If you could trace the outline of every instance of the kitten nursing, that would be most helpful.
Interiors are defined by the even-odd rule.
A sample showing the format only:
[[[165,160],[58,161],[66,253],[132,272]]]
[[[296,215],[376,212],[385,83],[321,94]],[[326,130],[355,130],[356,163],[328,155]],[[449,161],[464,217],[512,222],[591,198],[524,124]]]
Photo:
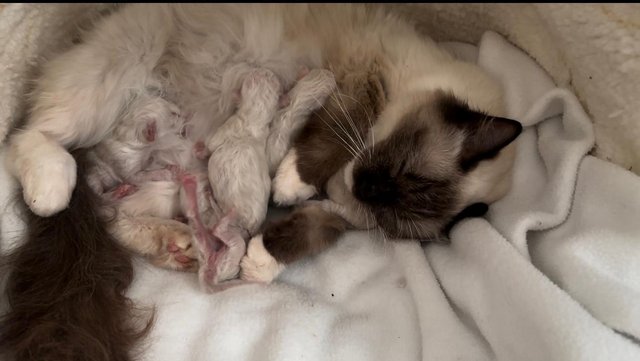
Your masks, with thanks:
[[[196,141],[197,137],[188,131],[190,119],[184,119],[176,106],[156,95],[142,94],[130,103],[124,116],[111,134],[89,152],[94,164],[88,175],[89,183],[97,194],[102,194],[117,211],[111,231],[127,248],[151,258],[152,263],[169,269],[194,270],[200,263],[199,272],[202,286],[209,289],[220,282],[236,276],[241,258],[245,251],[245,237],[255,233],[266,216],[270,190],[269,161],[277,165],[287,149],[292,131],[304,124],[304,116],[318,107],[335,86],[332,75],[324,70],[313,70],[305,74],[287,95],[289,105],[278,111],[278,102],[282,94],[281,85],[275,74],[266,69],[256,69],[248,72],[242,83],[237,111],[204,142]],[[269,130],[272,122],[277,126],[277,133]],[[179,222],[177,218],[186,218],[189,226]],[[268,137],[275,140],[267,143]]]
[[[436,239],[462,214],[475,214],[479,204],[492,203],[508,192],[514,155],[513,141],[523,129],[518,122],[504,118],[503,94],[499,83],[475,65],[458,61],[403,20],[373,5],[129,4],[99,22],[78,45],[47,63],[33,93],[27,125],[9,140],[6,168],[22,183],[24,201],[34,213],[56,223],[77,207],[75,184],[84,185],[83,171],[68,150],[89,147],[86,181],[108,206],[95,206],[105,218],[110,207],[117,210],[104,230],[129,249],[147,256],[158,266],[193,271],[199,266],[201,283],[214,286],[238,273],[244,281],[270,282],[289,264],[330,247],[347,228],[377,228],[392,238]],[[27,334],[0,342],[27,359],[52,358],[34,346],[40,343],[81,344],[87,332],[97,344],[107,344],[117,329],[95,332],[93,326],[78,320],[68,338],[55,338],[56,327],[31,337]],[[3,317],[8,330],[29,330],[48,320],[14,312]],[[298,206],[286,218],[262,226],[271,194],[275,204]],[[44,311],[33,304],[32,314],[67,313],[74,320],[72,298]],[[19,271],[8,280],[7,293],[21,293]],[[95,313],[109,306],[89,297]],[[77,258],[85,268],[91,270],[91,258]],[[55,293],[53,286],[35,283],[35,287]],[[74,359],[70,353],[59,354],[58,360]],[[70,273],[59,276],[77,280],[82,276]],[[97,352],[93,359],[116,359]],[[30,266],[17,260],[14,270]],[[307,201],[314,196],[326,196],[324,201]]]

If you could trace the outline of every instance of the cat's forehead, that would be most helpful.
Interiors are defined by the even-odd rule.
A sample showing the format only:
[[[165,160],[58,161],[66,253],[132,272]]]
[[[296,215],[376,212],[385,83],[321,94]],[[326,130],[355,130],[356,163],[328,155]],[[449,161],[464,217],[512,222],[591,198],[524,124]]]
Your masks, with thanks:
[[[399,96],[387,103],[385,108],[380,115],[378,120],[373,128],[376,142],[379,142],[395,134],[405,134],[426,129],[432,134],[445,130],[444,117],[442,104],[443,98],[440,92],[429,91],[407,94],[403,96]]]
[[[393,116],[393,127],[385,128],[386,134],[379,133],[375,135],[379,137],[376,145],[384,155],[385,160],[390,164],[397,162],[406,162],[409,167],[413,171],[438,175],[450,174],[454,170],[462,139],[462,134],[453,127],[447,124],[444,116],[441,98],[428,93],[407,103],[403,106],[390,109],[387,113],[382,115],[388,117],[380,121],[387,122]]]

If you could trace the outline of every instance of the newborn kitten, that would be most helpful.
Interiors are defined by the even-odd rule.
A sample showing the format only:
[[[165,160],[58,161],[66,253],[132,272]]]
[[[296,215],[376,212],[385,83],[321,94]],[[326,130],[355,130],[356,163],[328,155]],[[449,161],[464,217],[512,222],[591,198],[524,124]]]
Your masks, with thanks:
[[[224,212],[237,212],[239,226],[247,232],[247,236],[255,233],[265,220],[271,187],[271,178],[269,173],[274,171],[288,149],[291,137],[303,126],[308,115],[321,106],[325,99],[335,87],[334,77],[328,70],[314,69],[304,75],[287,95],[289,104],[277,112],[278,98],[282,88],[274,73],[267,70],[255,71],[245,78],[241,91],[241,100],[238,111],[208,140],[207,146],[211,154],[208,165],[210,182],[213,189],[214,197]]]

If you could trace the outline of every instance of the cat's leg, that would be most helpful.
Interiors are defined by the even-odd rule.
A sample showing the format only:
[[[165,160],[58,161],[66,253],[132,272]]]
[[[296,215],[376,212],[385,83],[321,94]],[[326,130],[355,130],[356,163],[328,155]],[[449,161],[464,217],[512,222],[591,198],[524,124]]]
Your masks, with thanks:
[[[267,225],[263,233],[252,238],[247,247],[247,253],[241,262],[241,278],[247,281],[269,283],[279,275],[287,265],[308,256],[316,255],[334,244],[341,235],[347,230],[348,224],[344,219],[323,209],[316,205],[308,205],[295,210],[285,218]]]
[[[198,263],[196,251],[192,244],[192,232],[189,226],[180,222],[163,218],[142,216],[132,217],[120,214],[110,226],[109,230],[113,236],[127,248],[150,259],[151,263],[159,267],[183,271],[196,272]]]
[[[284,108],[278,111],[271,125],[270,131],[267,141],[267,153],[268,157],[270,174],[273,175],[287,152],[290,148],[291,139],[295,136],[304,125],[310,114],[324,104],[326,99],[336,86],[334,77],[330,71],[322,69],[315,69],[310,71],[300,79],[287,96],[289,104]]]
[[[343,166],[350,160],[361,155],[367,145],[366,137],[385,100],[384,90],[378,77],[369,75],[365,77],[338,81],[338,90],[332,93],[322,108],[313,112],[280,165],[273,180],[273,199],[276,204],[283,205],[297,204],[323,191],[327,181]]]
[[[164,24],[167,20],[160,16],[147,16],[139,6],[114,14],[95,28],[85,41],[47,63],[33,93],[34,102],[29,111],[29,117],[24,127],[8,140],[7,169],[21,182],[24,200],[34,213],[43,216],[53,215],[66,207],[76,183],[76,162],[66,149],[91,147],[106,136],[113,127],[119,114],[132,92],[144,89],[153,68],[164,50],[167,28]]]

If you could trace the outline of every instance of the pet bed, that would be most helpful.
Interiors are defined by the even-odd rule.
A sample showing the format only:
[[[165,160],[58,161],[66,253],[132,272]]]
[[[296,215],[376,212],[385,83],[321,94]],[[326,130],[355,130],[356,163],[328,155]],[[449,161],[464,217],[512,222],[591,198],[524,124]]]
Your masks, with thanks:
[[[486,218],[464,220],[453,229],[450,245],[421,244],[417,241],[378,243],[366,232],[350,232],[324,254],[289,267],[274,284],[242,286],[212,296],[200,293],[195,275],[160,270],[136,259],[136,278],[128,294],[138,303],[157,306],[157,321],[142,350],[142,360],[608,360],[640,360],[640,286],[640,179],[630,171],[590,155],[595,140],[592,120],[572,90],[556,87],[552,78],[536,62],[497,33],[490,31],[481,34],[478,45],[448,42],[443,44],[458,57],[478,63],[503,82],[506,89],[508,116],[522,121],[526,128],[518,142],[513,191],[492,206]],[[2,115],[19,114],[19,96],[30,64],[21,64],[28,53],[35,62],[36,43],[54,42],[55,36],[41,28],[60,29],[69,25],[51,20],[67,14],[88,16],[101,6],[62,5],[56,10],[44,5],[5,5],[0,24],[8,41],[2,54],[3,76],[14,69],[13,81],[1,83],[4,94],[14,94],[0,99]],[[2,250],[10,249],[20,230],[20,223],[12,212],[10,198],[16,187],[3,170],[0,182],[2,209]],[[25,16],[12,27],[25,37],[10,37],[7,12]],[[456,8],[431,4],[423,11],[438,9],[444,14]],[[19,32],[24,21],[33,25],[33,31]],[[638,131],[637,125],[627,132]]]

